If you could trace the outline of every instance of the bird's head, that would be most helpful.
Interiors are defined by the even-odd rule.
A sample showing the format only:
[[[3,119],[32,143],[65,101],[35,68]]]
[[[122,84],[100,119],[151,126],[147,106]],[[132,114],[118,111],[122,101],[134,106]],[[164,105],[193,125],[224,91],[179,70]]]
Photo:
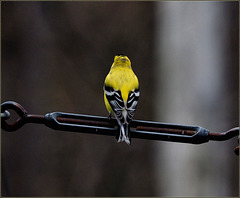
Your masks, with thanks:
[[[123,55],[116,55],[114,58],[114,62],[112,66],[112,67],[117,66],[126,66],[131,68],[131,62],[129,58],[127,56]]]

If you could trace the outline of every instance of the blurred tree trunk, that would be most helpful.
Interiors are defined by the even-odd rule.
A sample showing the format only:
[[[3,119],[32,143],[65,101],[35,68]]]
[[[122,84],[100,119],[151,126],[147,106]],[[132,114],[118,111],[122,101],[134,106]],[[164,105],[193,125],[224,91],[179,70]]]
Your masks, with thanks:
[[[155,51],[157,67],[155,72],[158,85],[157,90],[156,101],[162,103],[156,103],[156,118],[158,121],[201,126],[212,131],[220,132],[238,126],[238,6],[238,2],[159,2],[156,8],[156,35],[157,39]],[[200,145],[191,145],[176,143],[156,143],[156,150],[158,158],[156,162],[159,195],[170,196],[238,196],[238,157],[234,155],[233,150],[237,145],[237,138],[224,142],[211,142]]]

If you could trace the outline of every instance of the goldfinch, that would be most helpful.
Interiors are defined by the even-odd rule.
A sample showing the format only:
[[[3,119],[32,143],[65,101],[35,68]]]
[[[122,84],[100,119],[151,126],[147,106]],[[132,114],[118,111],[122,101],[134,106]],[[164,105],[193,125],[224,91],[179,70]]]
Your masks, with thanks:
[[[138,103],[138,99],[140,94],[139,89],[139,84],[138,79],[134,73],[131,67],[131,63],[128,57],[124,55],[117,55],[114,57],[114,61],[107,76],[106,76],[103,89],[104,89],[104,99],[105,105],[109,113],[109,117],[111,118],[111,115],[114,114],[116,118],[120,128],[116,135],[117,142],[121,142],[125,141],[129,145],[131,142],[129,131],[129,124],[132,119],[136,109]]]

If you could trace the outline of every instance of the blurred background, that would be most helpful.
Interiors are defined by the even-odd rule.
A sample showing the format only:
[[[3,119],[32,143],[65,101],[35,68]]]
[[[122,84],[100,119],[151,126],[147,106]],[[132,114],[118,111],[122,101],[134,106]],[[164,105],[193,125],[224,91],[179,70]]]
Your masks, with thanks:
[[[1,30],[2,55],[1,70],[1,102],[12,100],[21,104],[29,113],[42,115],[56,111],[104,116],[108,115],[103,102],[103,83],[112,63],[115,54],[126,54],[131,60],[133,69],[140,81],[141,94],[138,107],[134,119],[147,120],[181,124],[198,125],[215,132],[222,132],[238,126],[239,93],[238,68],[239,2],[190,2],[1,2],[2,25]],[[121,143],[117,144],[113,137],[50,130],[44,125],[28,124],[15,132],[9,133],[2,130],[1,141],[2,196],[238,196],[239,179],[239,159],[232,150],[237,146],[237,138],[222,142],[210,142],[200,145],[133,139],[131,146]]]

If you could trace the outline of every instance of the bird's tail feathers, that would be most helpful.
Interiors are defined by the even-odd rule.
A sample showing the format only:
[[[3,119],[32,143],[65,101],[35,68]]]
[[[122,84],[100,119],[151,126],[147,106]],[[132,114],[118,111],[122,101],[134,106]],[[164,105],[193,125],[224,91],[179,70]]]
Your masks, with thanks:
[[[131,143],[131,142],[129,130],[128,124],[122,124],[121,123],[120,128],[116,134],[116,138],[117,142],[121,142],[125,141],[129,146]]]

